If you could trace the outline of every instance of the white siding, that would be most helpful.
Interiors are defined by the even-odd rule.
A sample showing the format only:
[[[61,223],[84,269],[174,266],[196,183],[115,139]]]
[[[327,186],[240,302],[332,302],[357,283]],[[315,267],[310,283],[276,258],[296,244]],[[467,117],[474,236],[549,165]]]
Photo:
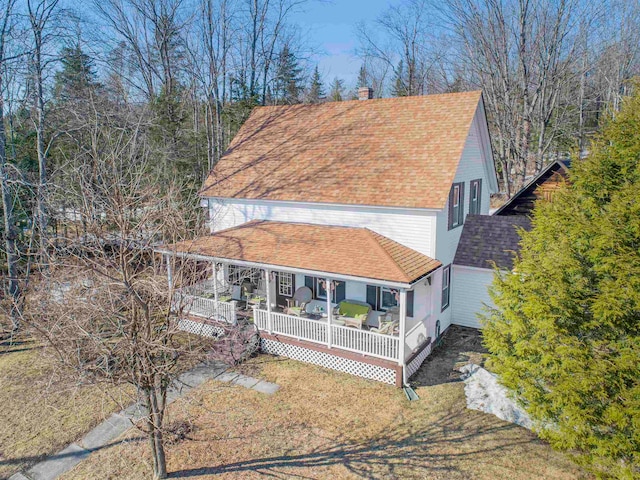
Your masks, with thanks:
[[[435,253],[434,239],[436,212],[427,210],[390,208],[366,207],[350,205],[323,205],[308,203],[257,200],[222,199],[210,198],[210,208],[211,230],[216,231],[239,225],[252,220],[266,220],[368,228],[426,255],[434,257]]]
[[[468,136],[460,163],[453,183],[464,182],[464,197],[463,201],[464,215],[469,213],[470,185],[471,180],[482,179],[481,202],[481,214],[485,215],[489,214],[490,192],[490,183],[484,161],[484,155],[480,139],[480,127],[478,122],[483,121],[480,116],[476,115]],[[452,264],[463,227],[462,225],[448,231],[448,199],[446,208],[437,214],[436,245],[436,258],[441,261],[444,266]],[[450,306],[439,314],[442,332],[452,323],[452,305],[457,301],[450,296]],[[441,306],[441,296],[437,297],[437,305]],[[441,275],[438,283],[441,292]]]
[[[482,312],[485,305],[490,307],[494,307],[488,290],[493,280],[494,272],[489,269],[472,268],[456,265],[454,265],[452,279],[452,304],[450,308],[452,311],[452,323],[464,326],[478,328],[482,328],[479,320],[477,314]]]

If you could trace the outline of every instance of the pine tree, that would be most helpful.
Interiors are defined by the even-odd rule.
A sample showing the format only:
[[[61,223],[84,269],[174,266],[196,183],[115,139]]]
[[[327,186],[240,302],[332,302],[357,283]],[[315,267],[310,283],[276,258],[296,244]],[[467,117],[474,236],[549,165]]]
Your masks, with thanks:
[[[308,97],[308,103],[319,103],[325,99],[325,94],[318,67],[316,65],[311,81]]]
[[[622,110],[606,127],[585,161],[575,160],[570,177],[571,183],[555,194],[552,202],[539,203],[535,208],[532,231],[522,234],[521,258],[515,262],[514,274],[496,275],[492,294],[496,307],[485,316],[484,340],[490,352],[490,366],[500,377],[502,383],[516,394],[532,417],[539,422],[539,433],[555,447],[577,452],[580,460],[600,475],[627,478],[640,478],[640,162],[640,93],[626,101]]]
[[[344,80],[335,77],[331,86],[330,94],[329,96],[332,101],[343,101],[344,91]]]
[[[404,67],[404,63],[401,59],[396,69],[393,81],[392,96],[397,97],[408,96],[408,88],[406,76]]]
[[[371,86],[368,81],[368,74],[365,65],[363,64],[360,68],[357,81],[357,88],[367,87],[371,87]]]
[[[276,103],[285,104],[292,104],[299,103],[301,94],[303,90],[302,80],[301,76],[302,70],[294,53],[289,48],[286,44],[282,50],[278,58],[278,66],[276,74],[274,92]]]
[[[62,48],[60,56],[61,58],[62,69],[55,74],[54,82],[54,95],[57,101],[67,101],[73,99],[81,99],[86,98],[87,93],[99,86],[96,77],[94,62],[88,55],[84,53],[78,41],[74,46]]]

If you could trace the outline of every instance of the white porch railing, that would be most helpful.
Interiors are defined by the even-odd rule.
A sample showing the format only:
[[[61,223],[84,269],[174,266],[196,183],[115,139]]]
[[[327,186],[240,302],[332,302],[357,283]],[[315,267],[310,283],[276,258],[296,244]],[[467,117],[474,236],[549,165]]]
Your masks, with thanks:
[[[186,315],[193,315],[213,320],[235,324],[237,320],[236,315],[236,301],[222,302],[211,299],[204,298],[196,295],[191,295],[183,293],[176,293],[174,297],[174,310],[181,309],[181,312]]]
[[[272,331],[281,334],[301,339],[309,340],[319,343],[327,344],[327,323],[321,321],[303,318],[295,316],[272,312]]]
[[[399,353],[399,342],[398,337],[336,325],[332,325],[332,347],[385,359],[397,361]],[[314,320],[275,312],[271,312],[271,323],[269,327],[269,313],[265,310],[255,309],[254,321],[259,330],[268,331],[270,326],[272,333],[283,335],[299,339],[307,340],[327,345],[328,339],[328,326],[326,319]]]
[[[364,353],[368,355],[390,360],[397,360],[399,355],[398,350],[399,344],[398,337],[336,325],[332,325],[332,337],[333,345],[342,349],[359,353]]]

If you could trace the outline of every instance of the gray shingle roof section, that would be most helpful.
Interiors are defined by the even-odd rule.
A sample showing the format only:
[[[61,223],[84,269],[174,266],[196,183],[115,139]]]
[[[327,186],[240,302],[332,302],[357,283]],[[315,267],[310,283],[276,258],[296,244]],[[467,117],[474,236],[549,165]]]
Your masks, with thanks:
[[[517,232],[520,227],[529,230],[531,226],[529,218],[525,216],[506,216],[468,215],[465,220],[460,240],[453,263],[458,265],[492,269],[494,261],[499,268],[512,269],[514,252],[518,252],[520,238]]]

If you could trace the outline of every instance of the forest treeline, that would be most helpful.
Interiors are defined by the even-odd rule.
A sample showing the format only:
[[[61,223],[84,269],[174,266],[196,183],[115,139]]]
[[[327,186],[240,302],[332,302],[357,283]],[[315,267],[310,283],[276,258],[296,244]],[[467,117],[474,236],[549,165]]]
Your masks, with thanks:
[[[79,204],[98,197],[85,191],[104,184],[104,171],[95,163],[108,156],[126,158],[123,149],[143,141],[149,182],[183,187],[177,190],[196,207],[196,191],[255,106],[351,100],[360,86],[372,86],[377,97],[429,94],[482,88],[491,132],[494,155],[503,190],[508,196],[552,159],[589,151],[589,138],[598,130],[603,118],[615,114],[639,70],[640,7],[636,1],[530,0],[409,0],[392,3],[376,22],[356,26],[360,45],[354,53],[362,62],[357,80],[349,85],[341,78],[329,78],[317,67],[317,46],[309,44],[296,16],[311,0],[97,0],[79,3],[71,0],[0,0],[0,152],[5,290],[9,298],[18,299],[32,269],[46,265],[47,246],[70,222],[82,226]]]

